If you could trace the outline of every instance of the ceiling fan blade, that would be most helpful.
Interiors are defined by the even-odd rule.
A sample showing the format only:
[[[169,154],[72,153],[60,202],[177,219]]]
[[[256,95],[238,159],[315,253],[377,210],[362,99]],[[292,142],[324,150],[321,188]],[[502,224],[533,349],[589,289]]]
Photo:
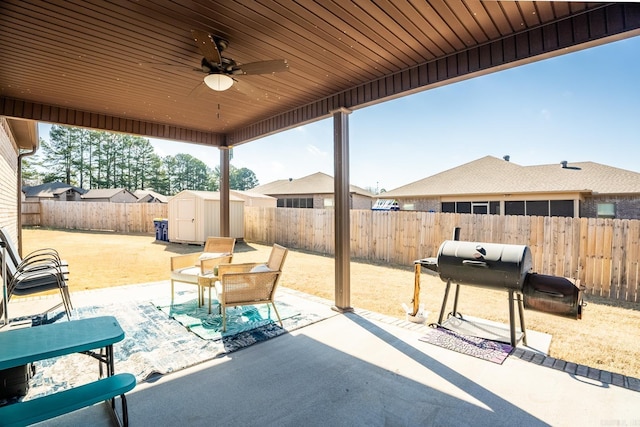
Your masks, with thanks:
[[[188,95],[189,98],[201,98],[205,96],[209,96],[212,91],[208,88],[204,82],[200,82],[197,86],[194,87]]]
[[[222,59],[221,54],[215,42],[209,33],[203,31],[197,30],[192,30],[191,32],[196,44],[206,60],[211,63],[219,65],[222,63]]]
[[[287,60],[283,59],[279,60],[271,60],[254,62],[240,65],[238,74],[250,75],[263,74],[267,74],[279,72],[288,71],[289,67]]]
[[[230,90],[248,97],[253,100],[262,100],[268,94],[263,90],[256,87],[245,81],[238,80],[234,78],[234,83]]]

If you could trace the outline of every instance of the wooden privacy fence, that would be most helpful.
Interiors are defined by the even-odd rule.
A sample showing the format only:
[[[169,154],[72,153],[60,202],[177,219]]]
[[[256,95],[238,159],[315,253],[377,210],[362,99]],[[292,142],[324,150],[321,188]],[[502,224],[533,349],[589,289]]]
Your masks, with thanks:
[[[23,201],[21,206],[22,224],[30,226],[37,226],[41,225],[41,216],[40,214],[41,210],[41,206],[39,201],[35,202],[25,202]]]
[[[451,238],[455,227],[461,227],[460,240],[528,245],[532,253],[534,271],[538,273],[575,278],[585,285],[587,294],[634,302],[639,302],[640,220],[482,215],[416,212],[385,212],[354,209],[351,213],[351,255],[355,258],[411,266],[414,260],[427,257],[435,257],[441,243]],[[267,244],[278,243],[289,247],[327,254],[334,254],[334,211],[329,209],[294,209],[245,207],[245,240]]]
[[[586,287],[587,294],[640,303],[640,220],[455,214],[400,211],[396,212],[353,210],[351,214],[351,254],[354,258],[410,266],[417,259],[436,256],[441,243],[451,238],[454,228],[461,227],[460,240],[528,245],[532,252],[534,271],[544,274],[576,278]],[[168,218],[167,205],[158,203],[53,202],[43,201],[36,203],[23,203],[23,225],[37,225],[65,229],[110,230],[122,233],[155,233],[153,218]],[[309,209],[244,207],[245,240],[269,245],[275,243],[323,254],[334,254],[334,211],[330,209]]]
[[[25,206],[29,206],[29,211],[33,211],[32,203],[23,203],[23,225],[38,225],[55,228],[91,230],[107,230],[122,233],[155,233],[154,218],[167,218],[167,204],[157,203],[120,203],[98,202],[78,202],[40,201],[39,216],[32,214],[25,218]],[[33,220],[37,218],[37,223]]]

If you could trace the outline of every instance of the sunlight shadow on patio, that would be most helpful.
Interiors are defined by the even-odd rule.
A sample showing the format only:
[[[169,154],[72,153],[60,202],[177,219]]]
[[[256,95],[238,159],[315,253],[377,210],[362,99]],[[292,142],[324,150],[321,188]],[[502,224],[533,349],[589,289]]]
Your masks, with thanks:
[[[507,425],[516,420],[521,425],[546,425],[543,421],[512,404],[471,379],[420,351],[366,319],[351,314],[331,318],[195,368],[162,378],[156,384],[142,386],[130,396],[132,422],[148,424],[167,422],[171,424],[188,421],[190,425],[205,425],[212,423],[223,425],[362,425],[372,426],[395,425],[403,426],[422,425]],[[175,411],[159,414],[156,408],[172,406]]]

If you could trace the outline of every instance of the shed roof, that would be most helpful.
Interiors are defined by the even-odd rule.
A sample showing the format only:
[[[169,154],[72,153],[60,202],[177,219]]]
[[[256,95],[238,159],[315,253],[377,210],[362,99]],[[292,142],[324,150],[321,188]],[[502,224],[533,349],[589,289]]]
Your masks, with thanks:
[[[274,198],[268,195],[253,191],[253,189],[248,191],[238,190],[229,190],[230,194],[238,197],[244,199],[244,198],[261,199],[267,200],[274,199]]]
[[[177,197],[183,195],[189,194],[193,195],[198,198],[205,200],[220,201],[220,192],[207,191],[193,190],[184,190],[173,196],[170,200],[172,200]],[[231,194],[229,196],[229,201],[244,202],[244,200]]]
[[[384,198],[400,197],[481,194],[545,193],[556,192],[575,192],[609,194],[640,194],[640,173],[630,171],[592,162],[567,163],[565,168],[563,162],[547,165],[523,166],[491,156],[487,156],[392,190],[384,194]]]
[[[273,182],[258,186],[252,189],[253,192],[257,192],[269,195],[326,194],[334,194],[334,178],[322,172],[318,172],[301,178],[293,179],[293,178],[274,181]],[[374,195],[368,191],[354,185],[350,185],[350,192],[364,196],[373,197]]]

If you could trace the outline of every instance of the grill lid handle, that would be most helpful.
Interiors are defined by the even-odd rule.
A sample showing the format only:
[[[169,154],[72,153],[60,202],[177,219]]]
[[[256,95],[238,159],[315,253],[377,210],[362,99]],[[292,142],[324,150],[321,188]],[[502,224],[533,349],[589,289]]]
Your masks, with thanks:
[[[481,268],[488,268],[488,266],[486,262],[484,261],[464,260],[462,262],[463,266],[464,265],[472,267]]]

